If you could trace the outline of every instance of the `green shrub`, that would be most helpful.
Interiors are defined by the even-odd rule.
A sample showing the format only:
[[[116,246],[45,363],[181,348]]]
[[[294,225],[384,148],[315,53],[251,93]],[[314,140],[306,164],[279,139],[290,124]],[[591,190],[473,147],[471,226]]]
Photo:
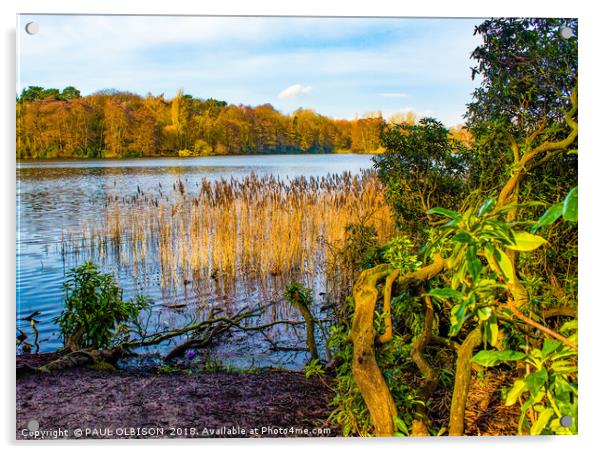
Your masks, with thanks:
[[[71,270],[67,275],[67,279],[63,285],[65,292],[65,308],[55,321],[59,326],[66,346],[80,348],[106,348],[111,346],[116,329],[121,325],[134,321],[142,310],[149,306],[150,300],[145,296],[137,295],[133,300],[123,301],[123,291],[117,284],[111,274],[102,274],[97,265],[91,262],[85,262]]]

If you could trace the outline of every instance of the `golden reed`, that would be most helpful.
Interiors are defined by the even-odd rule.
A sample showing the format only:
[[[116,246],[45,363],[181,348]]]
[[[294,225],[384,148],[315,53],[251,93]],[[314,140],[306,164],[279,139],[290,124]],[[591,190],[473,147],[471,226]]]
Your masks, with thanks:
[[[290,180],[252,174],[241,179],[202,180],[193,186],[178,180],[168,193],[160,186],[151,195],[140,190],[132,197],[107,197],[105,213],[97,223],[85,225],[81,232],[64,234],[62,246],[64,252],[85,249],[101,257],[111,256],[120,263],[133,267],[148,262],[161,264],[161,287],[176,286],[180,283],[210,279],[268,279],[275,276],[301,280],[312,286],[328,287],[327,282],[316,283],[317,276],[326,281],[337,273],[334,252],[346,240],[346,225],[367,219],[376,229],[380,241],[384,242],[396,233],[390,209],[384,199],[384,191],[374,172],[366,171],[358,175],[346,173],[317,177],[298,177]]]

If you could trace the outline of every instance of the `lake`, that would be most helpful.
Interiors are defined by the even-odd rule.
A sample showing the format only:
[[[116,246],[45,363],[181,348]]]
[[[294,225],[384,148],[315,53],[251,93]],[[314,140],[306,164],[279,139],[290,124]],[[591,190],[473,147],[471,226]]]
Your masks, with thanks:
[[[198,287],[194,290],[183,284],[171,289],[161,285],[161,269],[158,263],[147,263],[143,273],[136,272],[129,263],[107,257],[95,257],[80,251],[65,251],[61,246],[65,235],[75,239],[85,226],[98,222],[105,214],[107,197],[134,197],[137,193],[154,194],[158,187],[171,188],[180,180],[190,191],[203,180],[240,179],[251,174],[276,176],[283,179],[305,176],[319,177],[346,172],[353,174],[372,167],[371,156],[350,154],[290,155],[228,156],[193,158],[166,158],[109,160],[18,162],[17,170],[17,326],[31,336],[29,322],[18,320],[39,309],[40,352],[53,351],[63,345],[53,320],[63,308],[62,282],[67,271],[87,259],[100,263],[103,271],[115,274],[127,300],[139,292],[154,298],[154,323],[163,326],[180,326],[191,314],[179,308],[200,304],[229,304],[268,298],[276,301],[281,299],[281,286],[276,285],[272,288],[226,288],[209,285]],[[296,352],[274,352],[254,338],[253,355],[249,355],[250,335],[233,335],[226,344],[217,346],[213,354],[225,363],[242,367],[265,366],[285,366],[298,367],[303,363],[305,354]],[[300,318],[281,307],[272,317]],[[302,343],[302,337],[295,331],[298,343]]]

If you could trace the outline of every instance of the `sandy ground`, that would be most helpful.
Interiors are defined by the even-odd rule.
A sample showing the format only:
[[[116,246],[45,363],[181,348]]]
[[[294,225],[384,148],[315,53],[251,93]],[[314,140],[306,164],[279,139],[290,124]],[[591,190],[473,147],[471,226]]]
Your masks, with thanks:
[[[28,431],[40,425],[35,438],[160,438],[229,437],[335,436],[337,432],[325,421],[330,412],[328,405],[334,395],[328,386],[317,378],[306,379],[304,374],[296,372],[270,371],[254,373],[205,372],[193,374],[179,372],[162,375],[155,372],[138,373],[119,371],[115,372],[81,368],[46,374],[24,372],[24,365],[37,366],[46,361],[32,355],[24,359],[17,358],[16,418],[18,439],[31,439],[34,434]]]

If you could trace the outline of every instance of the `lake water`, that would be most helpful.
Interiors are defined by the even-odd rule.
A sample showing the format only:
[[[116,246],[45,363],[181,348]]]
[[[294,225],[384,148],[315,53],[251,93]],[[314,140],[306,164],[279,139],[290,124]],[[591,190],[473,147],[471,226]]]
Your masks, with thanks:
[[[40,351],[54,351],[62,345],[56,325],[51,321],[61,312],[63,305],[62,283],[67,271],[87,259],[100,263],[104,272],[112,272],[117,278],[127,300],[137,293],[143,293],[153,298],[155,322],[164,326],[181,326],[190,314],[174,307],[198,305],[199,301],[223,304],[244,299],[252,304],[258,299],[270,298],[276,301],[281,297],[281,289],[276,289],[271,296],[265,288],[261,290],[246,286],[243,295],[240,289],[214,288],[208,285],[192,291],[184,285],[178,288],[166,290],[160,286],[160,266],[151,264],[142,276],[133,272],[128,264],[72,252],[66,253],[60,249],[61,240],[65,234],[77,235],[84,225],[88,225],[103,216],[107,196],[134,196],[139,190],[150,194],[159,186],[170,189],[178,179],[191,188],[203,179],[241,178],[254,172],[259,175],[270,174],[284,178],[300,176],[323,176],[345,172],[355,174],[372,166],[371,155],[331,154],[327,155],[274,155],[185,158],[164,158],[123,160],[24,162],[17,163],[17,326],[29,335],[28,342],[33,340],[30,324],[20,319],[39,309]],[[240,367],[275,366],[299,367],[305,360],[306,353],[290,352],[274,352],[255,338],[251,346],[249,336],[238,333],[232,336],[214,349],[215,358],[224,363]],[[272,317],[300,318],[285,312],[277,312]],[[295,330],[299,346],[304,344],[301,335]]]

